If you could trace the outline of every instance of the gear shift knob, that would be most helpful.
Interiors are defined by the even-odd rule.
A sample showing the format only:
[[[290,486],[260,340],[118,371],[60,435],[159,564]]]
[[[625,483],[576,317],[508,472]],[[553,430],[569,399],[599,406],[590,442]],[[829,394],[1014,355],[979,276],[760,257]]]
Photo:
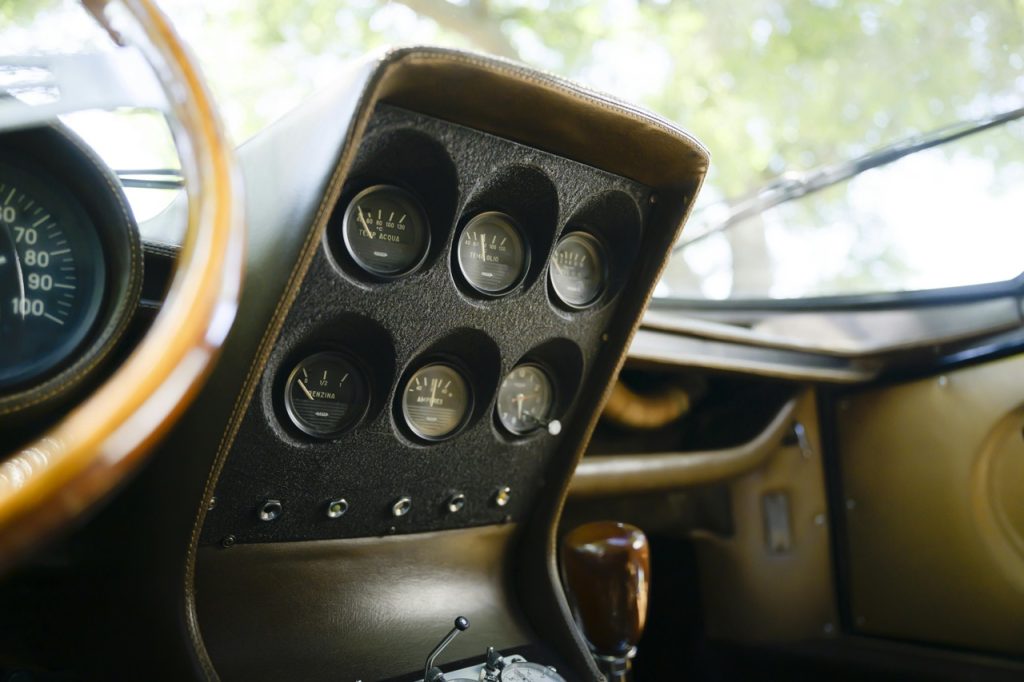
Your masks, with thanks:
[[[562,572],[573,614],[599,662],[604,664],[611,679],[626,679],[628,663],[643,632],[647,613],[650,572],[649,546],[645,534],[634,526],[617,522],[603,521],[581,525],[564,536],[561,549]]]

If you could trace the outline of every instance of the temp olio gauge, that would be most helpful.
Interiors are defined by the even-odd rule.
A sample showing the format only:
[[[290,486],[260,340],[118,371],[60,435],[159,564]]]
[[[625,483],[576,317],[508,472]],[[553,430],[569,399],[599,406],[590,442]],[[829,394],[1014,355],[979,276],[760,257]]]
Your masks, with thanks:
[[[498,296],[509,292],[522,281],[528,266],[528,252],[521,232],[510,216],[497,212],[487,212],[476,216],[465,225],[459,238],[457,250],[457,260],[460,271],[470,285],[479,292],[491,296]]]
[[[588,307],[596,303],[606,287],[607,267],[604,248],[600,241],[591,234],[577,231],[564,236],[557,244],[553,253],[549,275],[552,288],[559,299],[570,308],[580,309]]]
[[[449,364],[440,362],[427,365],[419,369],[410,377],[403,390],[401,406],[404,420],[409,429],[418,437],[433,441],[442,440],[455,434],[466,423],[472,404],[472,398],[467,381],[459,371]]]
[[[410,272],[419,266],[426,257],[430,243],[429,225],[424,211],[414,196],[400,188],[388,185],[378,185],[366,189],[355,196],[347,207],[343,221],[343,238],[348,253],[359,266],[371,274],[384,278],[393,278]]]
[[[288,415],[294,425],[308,435],[325,439],[337,436],[355,426],[365,414],[369,406],[369,392],[367,383],[361,371],[346,356],[332,352],[324,352],[307,357],[292,370],[286,382],[285,404]]]
[[[515,435],[525,435],[543,427],[548,423],[554,403],[554,394],[553,385],[547,373],[538,365],[530,363],[517,365],[505,378],[500,385],[495,409],[500,423],[506,430]]]

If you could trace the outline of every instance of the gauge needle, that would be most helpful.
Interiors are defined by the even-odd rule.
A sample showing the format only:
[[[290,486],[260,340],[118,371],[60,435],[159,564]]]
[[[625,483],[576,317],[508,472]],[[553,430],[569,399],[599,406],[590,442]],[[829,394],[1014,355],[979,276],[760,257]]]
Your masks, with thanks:
[[[432,383],[432,388],[430,402],[430,407],[434,407],[436,401],[435,397],[437,386],[439,382],[436,378]]]
[[[519,394],[516,399],[518,403],[518,418],[522,421],[523,411],[523,402],[525,398],[525,394]]]
[[[357,212],[358,218],[362,224],[367,235],[371,239],[375,238],[375,234],[369,227],[361,211],[361,207],[357,206]]]
[[[303,391],[310,400],[315,400],[315,398],[305,385],[303,384],[302,380],[298,380],[297,383],[298,385]]]
[[[481,252],[482,262],[486,263],[487,258],[486,257],[486,245],[485,238],[481,237]]]

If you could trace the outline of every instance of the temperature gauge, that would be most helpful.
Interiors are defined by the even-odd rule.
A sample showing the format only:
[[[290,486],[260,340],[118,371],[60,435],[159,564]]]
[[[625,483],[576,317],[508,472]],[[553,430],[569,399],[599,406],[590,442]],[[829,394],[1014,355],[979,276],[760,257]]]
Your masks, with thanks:
[[[335,437],[354,427],[364,416],[369,406],[370,393],[364,375],[346,356],[333,352],[322,352],[306,358],[294,368],[287,379],[285,391],[285,406],[292,423],[306,434],[323,439]]]
[[[406,383],[402,396],[402,414],[406,424],[413,433],[423,439],[433,441],[442,440],[453,435],[463,426],[469,415],[472,399],[468,383],[460,372],[447,363],[433,363],[425,366],[415,372]]]
[[[343,233],[345,246],[353,260],[366,271],[384,278],[393,278],[407,273],[418,267],[426,257],[430,242],[430,232],[425,212],[413,195],[398,187],[387,185],[377,185],[362,191],[353,198],[346,210],[343,221]]]

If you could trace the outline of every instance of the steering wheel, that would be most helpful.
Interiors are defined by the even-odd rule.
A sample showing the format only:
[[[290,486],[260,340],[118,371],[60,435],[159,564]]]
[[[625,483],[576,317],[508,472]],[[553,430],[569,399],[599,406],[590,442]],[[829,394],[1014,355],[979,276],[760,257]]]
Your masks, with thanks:
[[[196,394],[213,363],[233,321],[241,285],[244,242],[240,182],[231,149],[197,65],[167,19],[151,0],[82,0],[85,7],[123,51],[142,56],[149,63],[171,124],[182,165],[182,176],[189,199],[188,227],[166,300],[147,334],[106,382],[42,436],[0,463],[0,573],[62,528],[68,526],[115,489],[143,460],[156,441],[171,427]],[[35,106],[37,116],[53,120],[55,114],[89,107],[78,101],[64,110]],[[116,86],[96,76],[87,91],[104,95],[103,88]],[[27,125],[26,120],[12,122],[0,109],[0,129]],[[33,116],[32,107],[24,107],[16,113]]]

